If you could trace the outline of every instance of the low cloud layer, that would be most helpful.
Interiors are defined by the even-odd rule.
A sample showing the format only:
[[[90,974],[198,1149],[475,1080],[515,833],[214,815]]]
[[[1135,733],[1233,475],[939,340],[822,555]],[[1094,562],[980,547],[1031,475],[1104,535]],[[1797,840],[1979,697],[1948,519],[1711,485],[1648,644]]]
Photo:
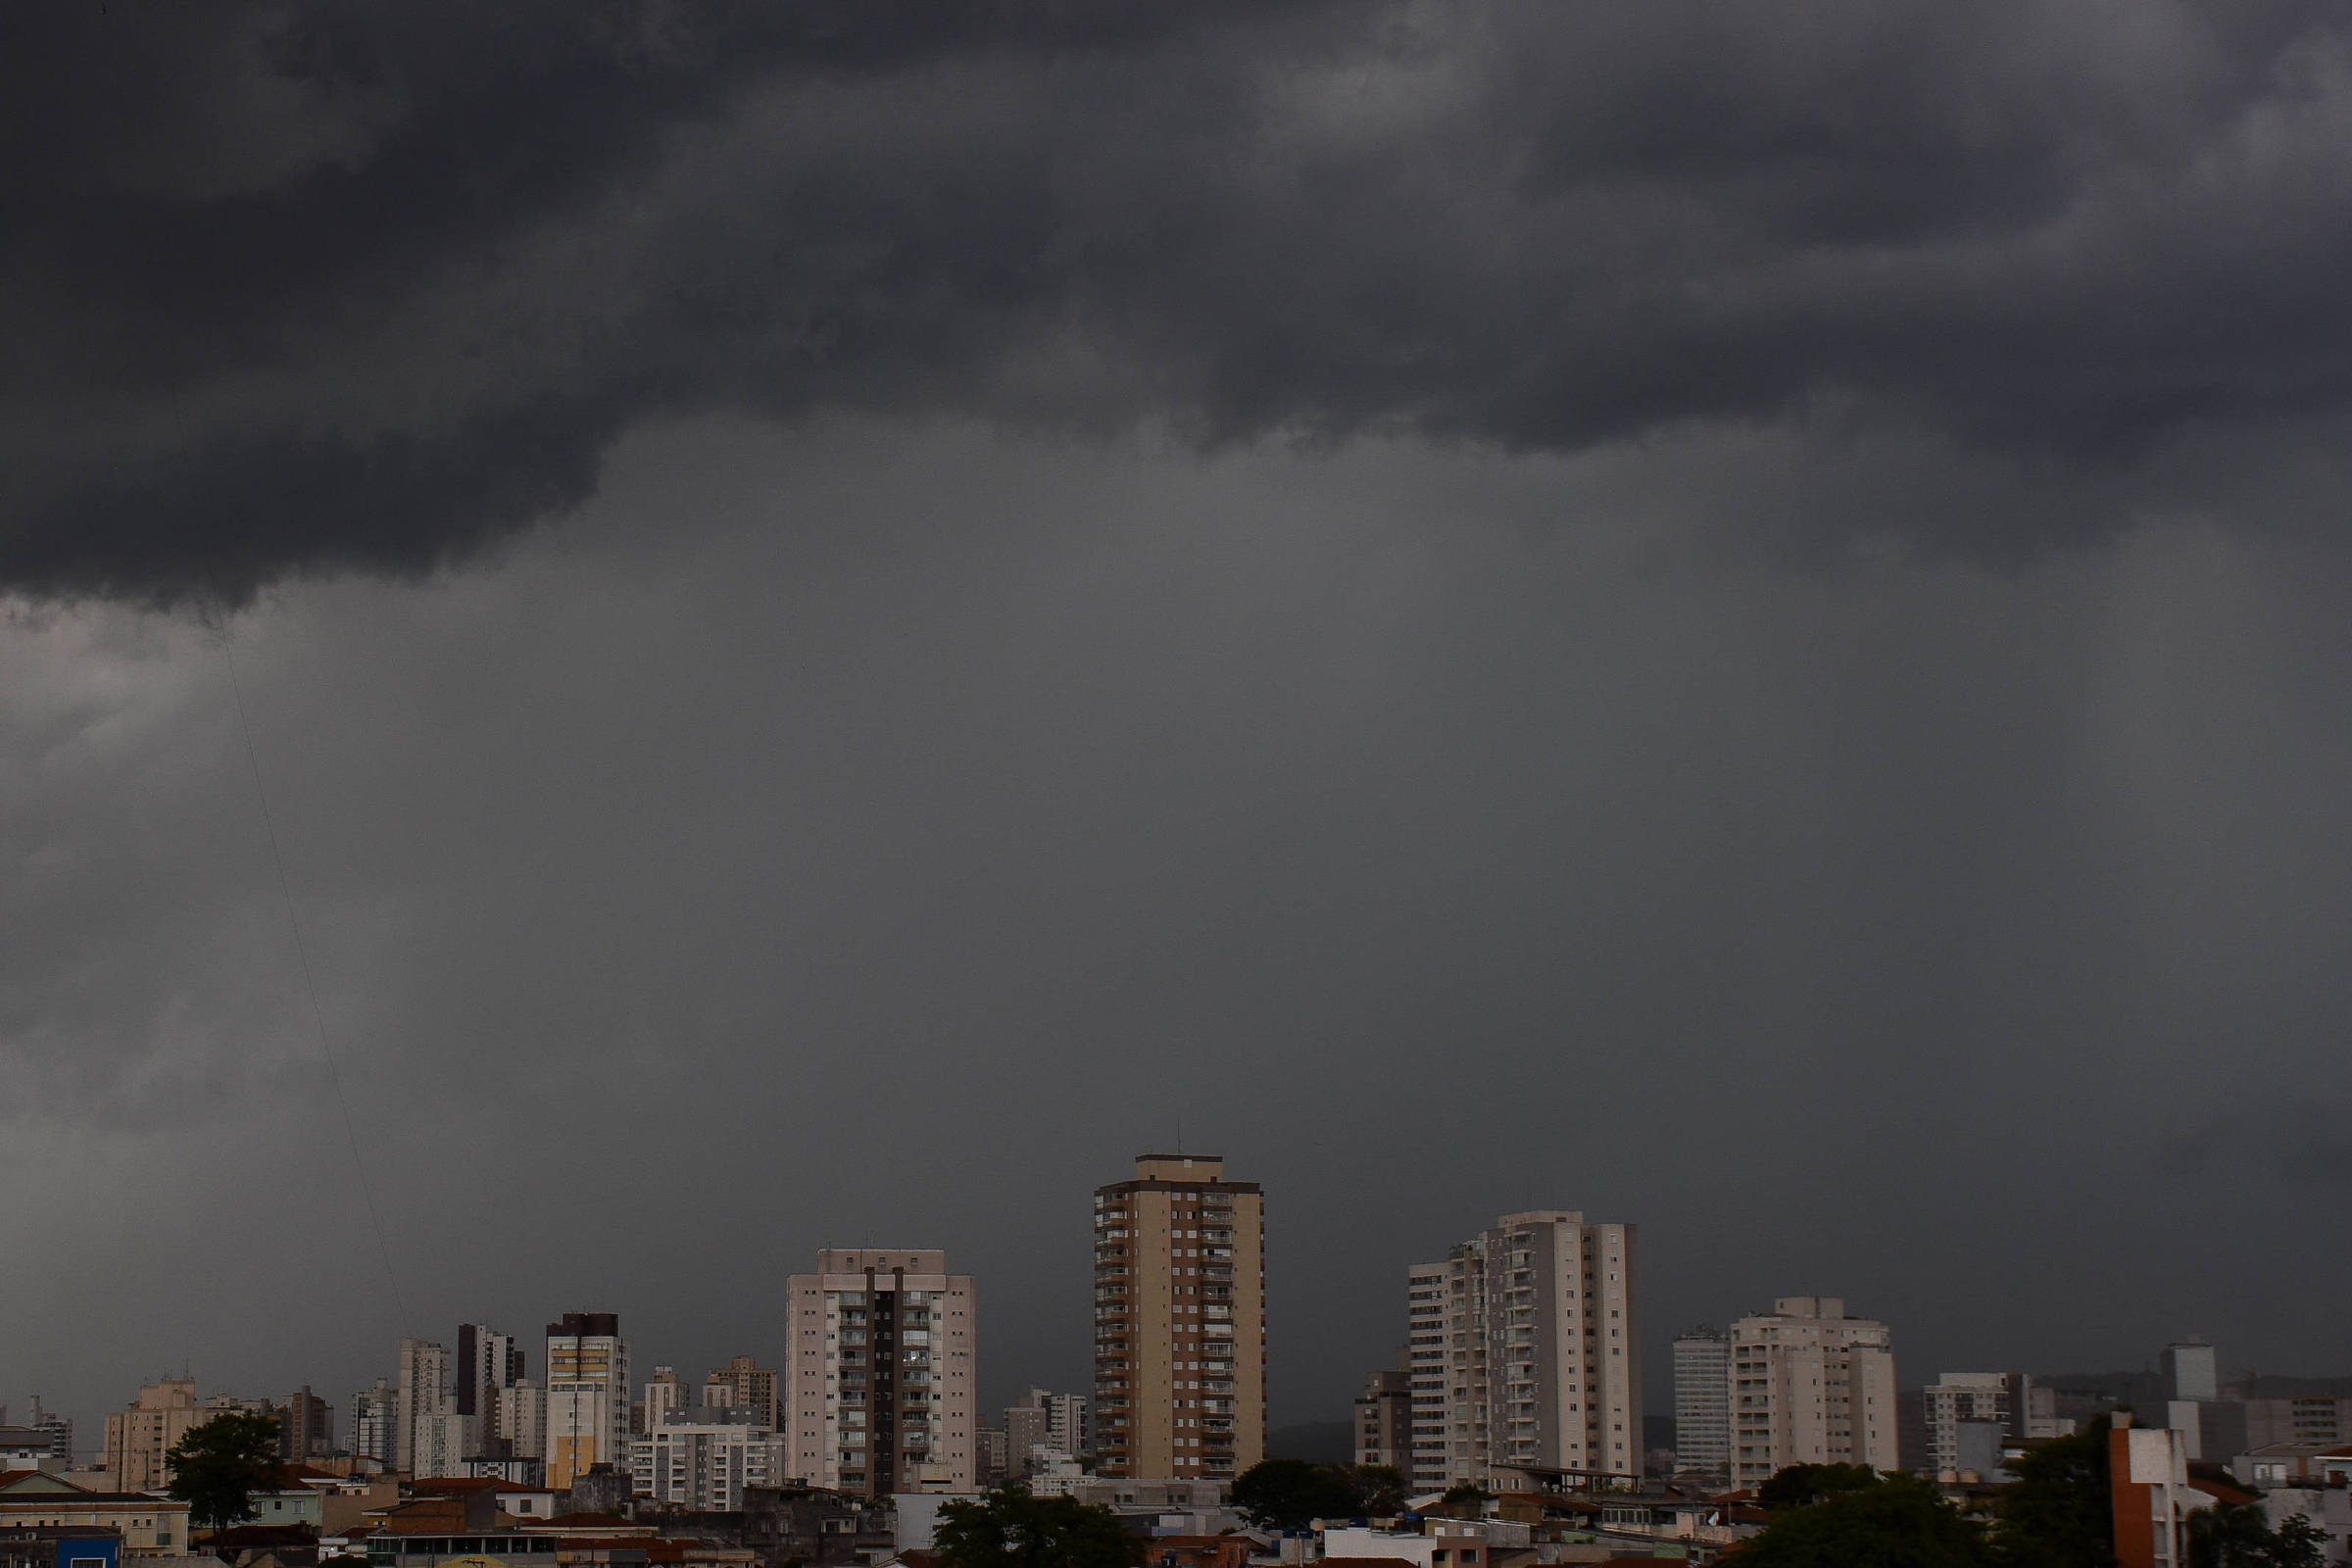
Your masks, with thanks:
[[[2232,523],[2315,528],[2340,514],[2352,316],[2341,281],[2352,218],[2341,197],[2352,125],[2352,48],[2339,8],[2322,3],[2027,4],[1985,13],[1835,0],[1772,9],[1633,1],[1529,8],[1278,4],[1181,7],[551,5],[536,8],[58,6],[12,13],[0,53],[5,363],[0,374],[0,584],[27,595],[233,601],[286,573],[430,570],[590,496],[612,443],[639,421],[706,413],[952,415],[1097,435],[1146,421],[1196,443],[1388,434],[1563,453],[1712,423],[1788,425],[1829,446],[1897,429],[2025,476],[2039,501],[1997,511],[1809,496],[1802,526],[1821,539],[1890,533],[1981,559],[2016,560],[2192,502]]]

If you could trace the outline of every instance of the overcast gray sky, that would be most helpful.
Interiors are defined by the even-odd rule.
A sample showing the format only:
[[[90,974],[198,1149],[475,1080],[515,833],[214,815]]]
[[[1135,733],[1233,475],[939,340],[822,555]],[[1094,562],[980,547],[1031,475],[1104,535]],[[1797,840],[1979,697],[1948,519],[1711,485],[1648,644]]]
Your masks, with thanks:
[[[1178,1134],[1268,1188],[1273,1418],[1329,1418],[1401,1336],[1400,1270],[1510,1208],[1562,1204],[1644,1227],[1653,1373],[1678,1324],[1823,1292],[1892,1322],[1902,1371],[2133,1364],[2189,1332],[2263,1372],[2352,1372],[2336,1310],[2352,1268],[2313,1226],[2344,1200],[2352,554],[2346,547],[2352,33],[2327,4],[1915,6],[1399,6],[608,8],[35,6],[4,24],[0,404],[0,1400],[39,1391],[88,1423],[165,1369],[240,1392],[349,1391],[389,1368],[396,1335],[617,1309],[645,1366],[777,1354],[780,1281],[823,1244],[940,1245],[983,1278],[986,1392],[1088,1381],[1087,1194]],[[255,784],[258,762],[325,1025],[315,1028]]]

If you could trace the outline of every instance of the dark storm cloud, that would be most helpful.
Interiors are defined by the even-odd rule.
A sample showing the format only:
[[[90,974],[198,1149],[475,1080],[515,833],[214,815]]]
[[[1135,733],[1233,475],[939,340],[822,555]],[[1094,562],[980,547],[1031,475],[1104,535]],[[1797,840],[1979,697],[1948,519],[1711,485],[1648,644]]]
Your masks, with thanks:
[[[209,1392],[362,1388],[388,1367],[396,1334],[618,1309],[648,1365],[776,1351],[780,1278],[825,1244],[943,1245],[983,1279],[990,1399],[1089,1376],[1088,1191],[1182,1122],[1270,1192],[1276,1420],[1337,1416],[1401,1334],[1401,1269],[1506,1210],[1554,1202],[1643,1226],[1652,1375],[1672,1330],[1802,1291],[1840,1295],[1894,1323],[1907,1386],[1959,1366],[2132,1364],[2174,1336],[2207,1333],[2239,1364],[2336,1374],[2349,1263],[2310,1240],[2351,996],[2347,970],[2352,555],[2341,545],[2171,525],[2004,571],[1888,552],[1793,563],[1713,549],[1709,518],[1820,489],[1802,432],[1712,430],[1567,459],[1518,460],[1370,439],[1330,457],[1072,442],[953,424],[821,417],[797,426],[711,417],[633,429],[581,515],[446,582],[289,584],[228,624],[324,1029],[314,1028],[220,641],[182,618],[78,605],[0,620],[0,1190],[33,1195],[10,1219],[0,1380],[95,1422],[151,1370],[191,1365]],[[253,1257],[305,1289],[257,1335],[250,1278]],[[1932,450],[1872,476],[1883,494],[1950,483]],[[409,1315],[399,1321],[358,1181],[366,1176]],[[2202,1165],[2166,1141],[2212,1121]]]
[[[1829,530],[1885,529],[2003,555],[2107,524],[2158,491],[2146,475],[2220,440],[2268,467],[2338,415],[2352,368],[2352,207],[2342,202],[2352,113],[2343,11],[2326,3],[1718,6],[1644,2],[1565,7],[630,6],[18,9],[5,24],[7,362],[0,579],[31,593],[232,597],[288,570],[424,570],[583,498],[615,435],[645,416],[693,411],[951,410],[1093,431],[1156,417],[1201,441],[1388,430],[1556,451],[1713,420],[1907,421],[2056,476],[2067,502],[1986,517],[1810,507]]]

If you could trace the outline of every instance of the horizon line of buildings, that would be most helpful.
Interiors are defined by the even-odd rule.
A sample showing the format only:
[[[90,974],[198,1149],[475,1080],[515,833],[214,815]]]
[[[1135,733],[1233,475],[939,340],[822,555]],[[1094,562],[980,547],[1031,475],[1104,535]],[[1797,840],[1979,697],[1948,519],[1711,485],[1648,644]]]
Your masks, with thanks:
[[[100,1470],[126,1491],[162,1487],[166,1453],[188,1429],[227,1409],[275,1415],[288,1462],[348,1459],[414,1476],[491,1477],[562,1488],[600,1465],[631,1478],[640,1495],[722,1504],[747,1487],[794,1483],[862,1495],[968,1491],[1007,1476],[1050,1476],[1087,1460],[1104,1477],[1229,1481],[1265,1455],[1264,1200],[1259,1184],[1228,1179],[1219,1155],[1142,1154],[1132,1176],[1096,1189],[1091,1216],[1094,1383],[1088,1395],[1033,1390],[992,1425],[978,1406],[978,1285],[935,1249],[829,1249],[788,1281],[784,1352],[775,1367],[739,1355],[694,1390],[667,1365],[639,1388],[616,1314],[573,1310],[547,1324],[542,1377],[532,1378],[522,1343],[486,1323],[460,1324],[454,1343],[403,1337],[394,1375],[352,1396],[349,1446],[338,1446],[334,1408],[307,1386],[280,1399],[198,1398],[193,1378],[160,1379],[108,1418]],[[1660,1459],[1645,1430],[1638,1227],[1564,1208],[1512,1212],[1404,1274],[1405,1344],[1356,1401],[1356,1459],[1395,1466],[1420,1494],[1512,1477],[1637,1484]],[[1701,1325],[1673,1341],[1674,1468],[1750,1485],[1792,1463],[1854,1463],[1933,1474],[1985,1470],[1986,1453],[2072,1428],[2081,1398],[2014,1374],[1948,1373],[1927,1389],[1898,1394],[1889,1326],[1847,1312],[1840,1297],[1790,1296],[1721,1330]],[[2209,1446],[2231,1452],[2260,1436],[2320,1431],[2309,1419],[2208,1399]],[[2212,1348],[2181,1344],[2167,1352],[2168,1376],[2194,1398],[2218,1393]],[[17,1438],[72,1466],[72,1424],[35,1404],[39,1433]]]
[[[230,1410],[266,1413],[279,1420],[281,1459],[427,1476],[493,1478],[564,1490],[594,1470],[628,1475],[642,1495],[723,1504],[748,1486],[798,1484],[860,1495],[964,1491],[1006,1477],[1075,1474],[1084,1460],[1102,1476],[1230,1481],[1265,1453],[1264,1218],[1259,1185],[1226,1179],[1220,1156],[1143,1154],[1130,1177],[1096,1189],[1091,1215],[1094,1386],[1089,1394],[1032,1389],[992,1427],[978,1408],[978,1285],[935,1249],[827,1249],[786,1284],[785,1348],[777,1367],[744,1355],[710,1373],[698,1401],[672,1367],[660,1366],[640,1391],[616,1313],[573,1310],[547,1324],[541,1377],[517,1338],[486,1323],[461,1323],[454,1342],[403,1336],[393,1372],[351,1397],[348,1444],[338,1444],[334,1407],[306,1386],[284,1398],[200,1397],[192,1376],[157,1378],[107,1418],[97,1470],[110,1491],[150,1492],[167,1484],[166,1454],[194,1427]],[[75,1458],[71,1422],[39,1411],[39,1464],[69,1470]]]

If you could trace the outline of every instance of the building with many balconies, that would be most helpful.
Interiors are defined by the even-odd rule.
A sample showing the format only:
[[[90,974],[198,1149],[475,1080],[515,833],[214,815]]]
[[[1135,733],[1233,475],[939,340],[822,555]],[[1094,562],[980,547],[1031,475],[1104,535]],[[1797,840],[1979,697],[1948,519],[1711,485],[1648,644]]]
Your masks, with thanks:
[[[943,1250],[860,1248],[820,1251],[817,1273],[793,1275],[788,1283],[790,1349],[783,1372],[789,1474],[810,1485],[874,1497],[900,1493],[971,1492],[978,1487],[976,1289],[972,1275],[948,1273]]]
[[[1220,1156],[1147,1155],[1137,1157],[1135,1178],[1098,1188],[1094,1200],[1096,1389],[1094,1404],[1097,1473],[1108,1477],[1231,1479],[1263,1457],[1265,1422],[1263,1198],[1258,1184],[1227,1181]]]

